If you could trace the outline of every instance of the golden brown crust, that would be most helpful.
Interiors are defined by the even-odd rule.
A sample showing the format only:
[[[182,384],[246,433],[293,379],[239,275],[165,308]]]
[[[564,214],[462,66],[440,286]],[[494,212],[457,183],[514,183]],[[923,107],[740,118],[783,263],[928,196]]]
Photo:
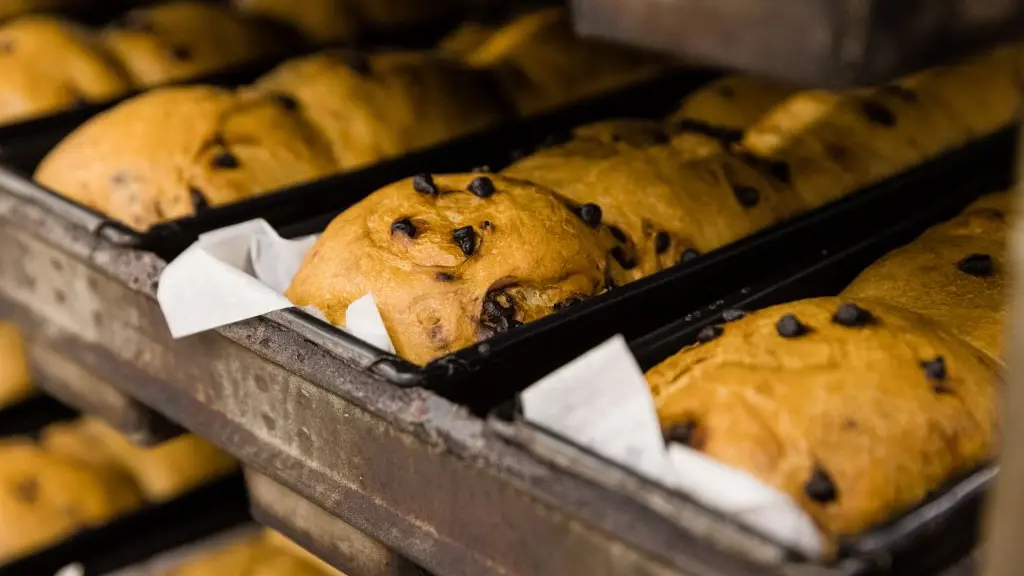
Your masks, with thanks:
[[[90,31],[74,23],[50,16],[26,16],[0,26],[0,105],[0,123],[22,120],[73,107],[85,103],[109,100],[130,90],[131,84],[127,74]]]
[[[559,107],[577,100],[653,76],[664,67],[652,58],[623,48],[594,41],[582,40],[571,30],[565,11],[556,7],[529,13],[519,17],[498,30],[474,50],[469,50],[463,58],[472,65],[492,70],[515,102],[521,114],[528,115]]]
[[[24,344],[21,333],[17,326],[8,322],[0,321],[0,408],[12,405],[29,397],[34,393],[31,383],[30,373]]]
[[[0,523],[0,562],[25,555],[84,529],[104,523],[141,505],[141,499],[134,483],[117,469],[95,466],[48,452],[27,440],[5,440],[0,443]]]
[[[371,55],[347,51],[330,51],[286,62],[257,81],[252,89],[261,93],[271,92],[288,94],[300,103],[303,112],[316,124],[331,143],[334,153],[344,168],[350,169],[484,128],[501,120],[505,114],[504,106],[495,97],[483,74],[425,52],[389,52]]]
[[[704,159],[692,161],[669,143],[666,133],[656,123],[641,121],[602,122],[579,129],[567,143],[542,150],[506,168],[503,175],[548,187],[577,203],[594,203],[602,208],[605,223],[616,228],[620,244],[615,273],[626,281],[638,279],[674,265],[685,257],[713,250],[799,212],[801,207],[792,193],[787,193],[753,167],[730,154],[709,152]]]
[[[711,457],[748,472],[793,498],[830,537],[857,534],[920,502],[932,489],[986,460],[995,446],[998,427],[999,372],[985,355],[922,316],[874,300],[852,300],[846,297],[812,299],[771,307],[724,326],[724,333],[715,340],[685,349],[648,372],[647,378],[655,397],[660,419],[669,436],[682,440]],[[858,303],[874,320],[856,325],[841,325],[833,319],[841,304]],[[800,337],[778,325],[785,315],[793,315],[808,331]]]
[[[128,12],[120,21],[104,30],[103,37],[105,43],[124,65],[136,84],[149,87],[192,78],[281,53],[286,44],[266,23],[245,17],[218,3],[189,0],[171,0],[153,6],[137,8]]]
[[[181,436],[150,448],[142,448],[131,443],[122,435],[97,420],[83,419],[75,422],[50,425],[42,433],[41,444],[47,451],[72,459],[80,459],[92,464],[122,469],[137,483],[147,500],[152,501],[169,500],[235,469],[237,465],[233,459],[199,437],[190,434]]]
[[[343,576],[342,574],[295,545],[286,546],[284,537],[277,535],[271,537],[268,530],[263,536],[256,535],[191,560],[165,574],[165,576]]]
[[[410,361],[424,363],[522,323],[540,318],[567,304],[604,291],[609,237],[589,226],[552,193],[536,186],[488,174],[434,176],[433,185],[440,195],[417,192],[411,179],[403,180],[375,192],[336,218],[306,257],[286,294],[296,305],[317,307],[333,324],[344,324],[346,308],[359,297],[372,293],[398,353]],[[474,188],[486,191],[482,198],[468,190],[475,180]],[[418,178],[416,186],[428,190]]]
[[[996,359],[1002,358],[1005,320],[1007,315],[1010,272],[1006,244],[1009,227],[1012,197],[1011,193],[992,194],[973,204],[958,217],[930,229],[915,241],[890,253],[863,271],[843,293],[843,297],[880,299],[913,311],[934,320]]]
[[[207,206],[218,206],[335,172],[335,160],[319,133],[294,108],[294,102],[268,96],[235,97],[231,92],[217,88],[197,86],[151,90],[89,120],[55,147],[38,167],[34,178],[45,186],[142,231],[163,220],[191,215]]]

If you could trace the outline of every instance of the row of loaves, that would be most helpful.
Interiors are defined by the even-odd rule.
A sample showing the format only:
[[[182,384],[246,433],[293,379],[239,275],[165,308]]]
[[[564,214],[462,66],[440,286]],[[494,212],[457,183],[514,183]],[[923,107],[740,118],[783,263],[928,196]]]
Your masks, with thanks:
[[[1013,122],[1020,97],[1016,80],[1021,57],[1017,47],[1008,47],[949,66],[924,71],[887,85],[843,92],[797,91],[749,76],[724,77],[686,98],[676,113],[662,122],[639,120],[610,121],[580,128],[566,142],[537,151],[496,174],[420,175],[377,191],[338,216],[311,251],[287,294],[295,304],[316,306],[335,324],[342,324],[348,304],[372,292],[399,354],[421,364],[631,281],[688,260],[871,183]],[[260,81],[242,97],[217,89],[195,88],[156,91],[99,116],[68,137],[39,165],[35,179],[56,191],[139,228],[336,171],[483,124],[494,114],[489,102],[468,90],[449,91],[455,77],[421,83],[416,99],[394,96],[388,70],[414,56],[391,54],[353,61],[345,55],[325,54],[287,64]]]
[[[0,123],[9,123],[87,103],[107,101],[131,91],[194,78],[247,63],[275,58],[300,50],[303,46],[270,18],[294,24],[291,17],[311,18],[313,27],[341,20],[342,4],[354,4],[355,0],[324,0],[297,2],[278,0],[238,0],[235,9],[221,3],[197,0],[169,0],[131,10],[101,30],[94,30],[60,17],[41,14],[18,17],[0,26],[0,73],[6,80],[0,88]],[[487,27],[469,22],[438,45],[434,56],[485,72],[499,88],[506,90],[522,113],[534,113],[646,74],[651,69],[645,57],[598,43],[579,40],[572,35],[564,11],[555,8],[526,13],[503,26]],[[428,20],[437,10],[446,11],[444,3],[401,0],[359,0],[362,17],[383,26],[400,26]],[[445,82],[444,77],[432,78],[432,72],[418,72],[427,78],[396,79],[407,84],[384,89],[416,91],[419,82]],[[298,73],[311,76],[323,72],[310,63]],[[314,41],[327,32],[313,30]]]

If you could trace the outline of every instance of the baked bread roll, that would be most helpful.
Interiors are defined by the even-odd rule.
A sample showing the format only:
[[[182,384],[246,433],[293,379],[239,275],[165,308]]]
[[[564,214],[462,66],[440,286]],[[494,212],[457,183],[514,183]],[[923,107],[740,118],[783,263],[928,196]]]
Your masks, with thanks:
[[[0,26],[0,105],[0,124],[23,120],[87,103],[109,100],[128,91],[132,87],[127,74],[119,64],[102,46],[92,32],[76,24],[52,16],[25,16]]]
[[[317,130],[306,121],[291,99],[269,96],[236,96],[231,92],[209,86],[161,88],[135,97],[89,120],[67,137],[44,158],[34,176],[39,183],[142,231],[159,222],[191,215],[210,206],[223,205],[335,172],[336,164],[328,146]]]
[[[81,530],[103,524],[115,517],[127,513],[141,505],[142,501],[135,484],[118,469],[94,465],[47,451],[28,440],[9,440],[0,441],[0,511],[0,563],[20,557],[52,544]]]
[[[1008,308],[1010,273],[1006,244],[1010,226],[1012,192],[988,195],[970,206],[956,218],[931,228],[915,241],[888,254],[863,271],[843,293],[844,297],[877,299],[906,308],[934,320],[983,351],[994,359],[1003,358],[1004,329]]]
[[[619,47],[579,38],[573,33],[564,9],[555,7],[529,13],[519,17],[496,31],[482,45],[464,54],[464,60],[474,66],[493,71],[522,114],[529,115],[563,106],[574,101],[651,77],[664,67],[653,58]]]
[[[621,268],[626,281],[638,279],[746,236],[800,211],[796,195],[784,192],[757,169],[728,154],[718,153],[697,161],[690,161],[669,143],[667,135],[657,124],[643,121],[601,122],[578,129],[569,142],[542,150],[515,163],[502,171],[505,176],[545,186],[576,203],[592,203],[602,207],[603,221],[608,224],[619,244],[613,251],[616,268]]]
[[[712,458],[749,473],[791,497],[829,537],[855,535],[914,506],[942,484],[980,464],[991,456],[998,432],[999,369],[981,352],[920,315],[871,300],[854,300],[844,297],[805,300],[767,308],[703,334],[706,343],[686,348],[649,371],[647,376],[667,440],[682,442]]]
[[[360,25],[352,0],[232,0],[232,5],[241,12],[263,17],[286,24],[299,32],[306,38],[317,44],[323,44],[356,39],[360,31]]]
[[[134,445],[119,433],[97,420],[85,418],[73,422],[53,424],[42,431],[41,443],[47,451],[72,459],[80,459],[91,464],[124,470],[137,484],[148,501],[163,501],[171,499],[234,470],[237,465],[232,458],[197,436],[189,434],[172,439],[154,447],[145,448]]]
[[[299,103],[303,112],[316,124],[331,143],[335,156],[346,170],[484,128],[501,120],[507,111],[492,90],[488,79],[482,74],[424,52],[391,52],[368,55],[346,51],[332,51],[289,61],[258,80],[253,89],[260,93],[286,93]]]
[[[262,536],[254,536],[191,560],[168,572],[164,576],[343,576],[342,574],[293,544],[288,547],[283,542],[291,542],[269,530]]]
[[[33,392],[25,348],[21,333],[16,325],[8,322],[0,321],[0,408],[15,404],[31,396]]]
[[[136,8],[128,12],[120,21],[103,31],[104,42],[124,65],[137,85],[149,87],[196,77],[282,53],[287,49],[287,42],[264,22],[245,17],[218,3],[189,0],[172,0],[152,6]]]
[[[285,295],[298,306],[316,306],[333,324],[344,325],[347,306],[368,293],[372,294],[398,353],[412,362],[424,363],[604,291],[610,235],[600,227],[601,210],[589,205],[572,209],[544,188],[494,175],[464,174],[406,179],[377,191],[336,217],[307,255]]]

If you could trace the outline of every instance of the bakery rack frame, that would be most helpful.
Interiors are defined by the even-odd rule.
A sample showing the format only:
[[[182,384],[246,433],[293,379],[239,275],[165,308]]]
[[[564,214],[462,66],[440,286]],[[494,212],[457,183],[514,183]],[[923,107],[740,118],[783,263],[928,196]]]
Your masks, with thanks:
[[[419,565],[439,574],[609,575],[613,574],[737,576],[747,574],[834,576],[849,574],[842,565],[822,566],[795,562],[785,550],[682,498],[595,466],[549,438],[533,437],[511,443],[492,424],[427,389],[401,387],[361,368],[361,358],[351,348],[331,345],[286,310],[182,340],[171,340],[154,299],[156,282],[165,262],[154,254],[113,244],[101,227],[85,227],[52,203],[11,188],[17,183],[3,179],[0,190],[0,314],[26,327],[31,360],[47,391],[85,412],[96,414],[141,442],[156,442],[184,428],[210,439],[245,463],[256,516],[299,540],[343,570],[376,575],[415,574]]]

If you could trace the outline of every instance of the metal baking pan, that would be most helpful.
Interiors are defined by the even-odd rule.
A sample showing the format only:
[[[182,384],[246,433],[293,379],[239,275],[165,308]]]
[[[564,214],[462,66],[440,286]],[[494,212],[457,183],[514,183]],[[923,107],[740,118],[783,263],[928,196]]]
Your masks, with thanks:
[[[69,420],[77,416],[77,412],[54,399],[43,394],[37,394],[14,404],[0,408],[0,438],[34,433],[49,424],[60,421]]]
[[[102,526],[80,532],[51,547],[0,566],[0,576],[50,575],[71,564],[80,564],[83,576],[105,574],[140,562],[162,551],[198,541],[229,528],[242,524],[248,520],[248,502],[241,473],[235,473],[207,484],[168,502],[149,505]]]
[[[1010,171],[988,172],[985,166],[976,166],[976,177],[946,184],[941,195],[932,194],[931,202],[918,204],[918,210],[896,221],[890,221],[869,235],[867,239],[845,248],[823,238],[813,245],[818,254],[806,262],[797,262],[768,279],[746,287],[642,337],[630,340],[629,345],[641,368],[646,371],[697,340],[697,335],[704,327],[722,322],[721,312],[729,308],[750,311],[781,303],[812,297],[836,295],[866,267],[889,252],[911,241],[931,226],[950,218],[983,193],[1003,189],[1012,183]],[[846,576],[930,574],[955,563],[969,553],[977,542],[984,492],[992,483],[996,473],[995,466],[982,466],[972,472],[948,482],[916,507],[859,536],[841,540],[835,562],[830,567],[835,574]],[[518,420],[517,404],[513,401],[494,411],[498,431],[514,441],[516,436],[508,426],[534,428]],[[561,437],[551,442],[573,443]],[[619,467],[603,460],[603,466]]]
[[[578,33],[669,52],[685,59],[790,79],[802,83],[833,88],[883,83],[904,74],[997,44],[1024,38],[1024,2],[1013,0],[756,0],[572,0],[574,23]]]
[[[397,385],[425,387],[481,415],[513,397],[521,388],[617,332],[631,339],[659,328],[669,319],[679,317],[757,280],[771,276],[782,265],[817,255],[812,247],[826,243],[845,247],[919,212],[924,205],[934,202],[935,189],[974,179],[979,169],[998,178],[1010,173],[1016,130],[1006,129],[927,162],[833,204],[782,223],[687,263],[619,288],[512,331],[448,355],[422,367],[385,352],[323,322],[295,310],[284,312],[290,326],[307,338],[331,350],[343,350],[360,365]],[[320,232],[334,214],[328,214],[280,229],[283,235],[292,237]],[[438,172],[471,168],[454,157],[433,167]],[[328,190],[367,190],[334,186],[324,188]]]
[[[533,147],[551,134],[565,132],[577,125],[616,116],[641,116],[667,112],[690,91],[714,77],[713,71],[693,71],[674,73],[577,103],[563,109],[503,125],[424,150],[415,152],[356,171],[341,174],[207,211],[197,215],[160,224],[143,233],[138,233],[98,213],[34,183],[30,176],[39,162],[53,146],[90,116],[86,110],[74,111],[39,121],[36,127],[26,125],[0,129],[0,187],[18,196],[43,204],[63,217],[98,233],[116,245],[151,251],[169,260],[185,249],[203,232],[260,217],[275,225],[289,224],[322,214],[336,212],[380,187],[419,172],[465,170],[499,160],[507,162],[511,150]],[[251,74],[233,77],[242,81],[255,77]]]

